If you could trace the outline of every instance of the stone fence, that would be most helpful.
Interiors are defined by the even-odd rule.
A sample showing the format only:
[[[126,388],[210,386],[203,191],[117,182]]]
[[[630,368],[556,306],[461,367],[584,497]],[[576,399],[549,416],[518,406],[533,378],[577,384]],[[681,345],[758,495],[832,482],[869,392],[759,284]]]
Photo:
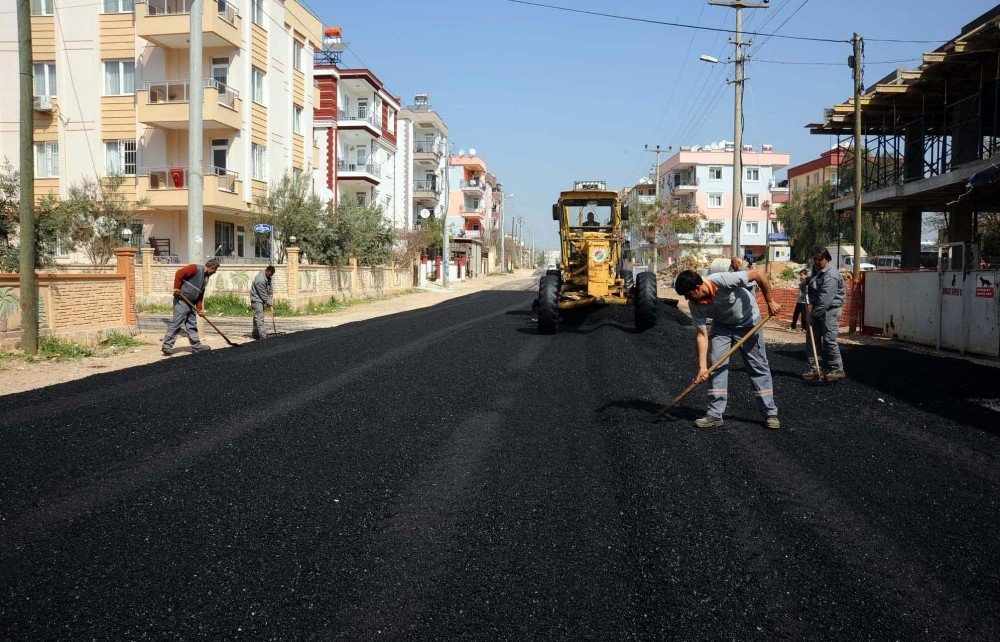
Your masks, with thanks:
[[[414,267],[360,267],[353,258],[348,266],[330,266],[299,263],[300,248],[286,248],[288,259],[286,263],[276,265],[272,283],[275,300],[286,300],[293,309],[303,310],[309,303],[325,303],[335,298],[343,301],[389,295],[414,287]],[[138,302],[168,304],[172,302],[173,280],[176,272],[182,265],[157,263],[151,260],[152,248],[142,248],[142,252],[149,254],[134,267]],[[220,294],[235,294],[248,301],[251,281],[268,264],[229,264],[223,263],[210,281],[207,295]]]
[[[117,265],[112,267],[112,272],[102,271],[88,274],[80,273],[37,273],[40,335],[55,336],[91,345],[104,341],[110,334],[133,334],[136,328],[134,274],[135,250],[130,248],[117,249]],[[19,274],[0,274],[0,348],[11,349],[19,346],[21,323]]]

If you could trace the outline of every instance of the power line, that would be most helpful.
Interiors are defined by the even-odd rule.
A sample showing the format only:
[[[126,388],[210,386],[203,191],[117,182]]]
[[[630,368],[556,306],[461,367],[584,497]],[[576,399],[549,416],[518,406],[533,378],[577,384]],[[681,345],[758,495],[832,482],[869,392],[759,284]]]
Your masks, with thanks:
[[[506,0],[507,2],[573,13],[589,15],[619,20],[682,28],[730,33],[735,33],[734,29],[708,27],[676,22],[586,10],[526,0]],[[751,35],[765,37],[773,37],[792,40],[832,43],[848,43],[852,40],[827,38],[810,36],[786,35],[758,32],[744,32],[744,35]],[[879,42],[916,43],[941,43],[946,41],[941,39],[931,40],[889,39],[880,39],[870,38],[869,40]]]
[[[766,59],[752,58],[751,61],[758,63],[777,64],[800,65],[834,66],[841,67],[845,66],[845,62],[807,61],[771,60]],[[916,62],[922,60],[919,58],[911,58],[909,59],[888,60],[876,61],[865,61],[865,65],[886,64],[895,64],[909,62]]]

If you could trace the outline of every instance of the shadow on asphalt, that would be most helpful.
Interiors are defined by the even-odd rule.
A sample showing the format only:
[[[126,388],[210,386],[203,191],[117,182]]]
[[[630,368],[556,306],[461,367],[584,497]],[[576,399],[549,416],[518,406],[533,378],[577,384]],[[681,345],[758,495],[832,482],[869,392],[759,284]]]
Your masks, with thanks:
[[[608,328],[618,330],[626,334],[638,335],[644,333],[636,330],[634,323],[634,306],[625,306],[605,305],[567,310],[561,313],[558,333],[588,335]],[[690,318],[678,310],[676,300],[660,298],[658,308],[658,324],[673,322],[682,326],[692,325]],[[507,312],[511,315],[525,316],[530,326],[516,329],[520,334],[538,335],[537,324],[537,314],[535,310]]]

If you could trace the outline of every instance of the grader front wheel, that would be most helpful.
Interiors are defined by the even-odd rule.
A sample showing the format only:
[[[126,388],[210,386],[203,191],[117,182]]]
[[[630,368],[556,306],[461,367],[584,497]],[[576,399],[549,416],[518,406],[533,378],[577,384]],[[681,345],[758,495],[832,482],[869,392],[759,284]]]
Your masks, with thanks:
[[[558,301],[560,286],[560,277],[556,275],[546,275],[541,278],[539,287],[538,328],[540,334],[555,334],[558,329],[559,312]]]
[[[641,332],[650,328],[656,324],[657,309],[657,285],[655,272],[642,272],[637,275],[635,290],[635,322],[636,330]]]

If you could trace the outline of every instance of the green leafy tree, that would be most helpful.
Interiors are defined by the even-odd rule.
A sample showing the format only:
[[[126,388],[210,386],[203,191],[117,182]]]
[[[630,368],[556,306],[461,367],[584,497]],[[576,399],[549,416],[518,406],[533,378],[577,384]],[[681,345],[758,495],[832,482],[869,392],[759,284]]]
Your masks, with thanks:
[[[341,201],[332,214],[332,228],[335,253],[342,257],[341,262],[352,255],[356,257],[360,265],[370,266],[385,265],[392,257],[395,238],[394,229],[386,219],[380,206],[369,204],[363,205],[351,196]]]
[[[132,227],[136,221],[138,212],[146,206],[147,199],[135,199],[126,194],[122,188],[127,178],[119,174],[103,178],[85,178],[80,182],[70,186],[67,199],[61,202],[54,212],[58,228],[67,235],[59,238],[64,242],[69,241],[75,247],[81,248],[92,264],[108,264],[114,256],[114,249],[122,244],[121,233],[123,229]]]
[[[20,202],[19,173],[6,158],[0,168],[0,272],[17,272],[19,268],[19,246],[18,235],[20,222],[19,209]],[[36,221],[36,269],[50,266],[54,261],[57,239],[65,238],[69,231],[61,214],[60,203],[57,197],[50,193],[37,200],[35,211]]]
[[[324,252],[323,245],[327,243],[331,225],[330,217],[324,212],[324,203],[311,191],[309,178],[306,174],[292,175],[286,173],[277,183],[271,185],[266,195],[256,198],[252,207],[252,217],[255,223],[265,223],[271,225],[274,231],[274,236],[279,242],[278,258],[282,263],[286,258],[285,247],[290,245],[288,238],[296,237],[296,245],[303,250],[304,258],[321,263]]]
[[[653,203],[638,204],[631,212],[628,223],[629,229],[645,244],[651,245],[657,250],[654,259],[664,256],[679,262],[685,255],[698,254],[703,244],[705,230],[701,223],[706,217],[692,205],[689,199],[672,194]]]

